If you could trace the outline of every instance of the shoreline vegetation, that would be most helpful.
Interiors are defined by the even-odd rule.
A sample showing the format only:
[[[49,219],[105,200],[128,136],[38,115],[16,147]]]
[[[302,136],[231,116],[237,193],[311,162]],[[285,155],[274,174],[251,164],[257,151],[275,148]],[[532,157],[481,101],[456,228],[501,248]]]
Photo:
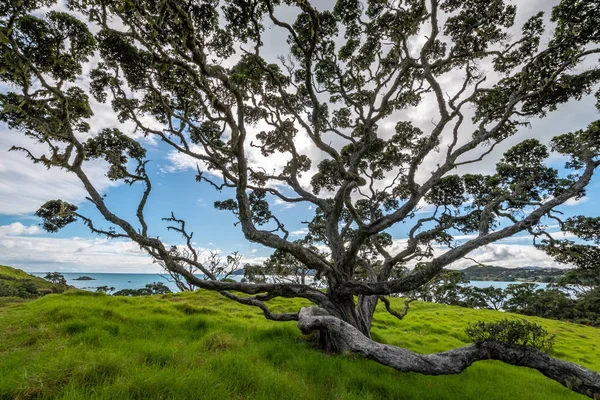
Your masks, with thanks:
[[[410,299],[475,309],[487,309],[572,322],[596,327],[600,327],[599,290],[593,286],[577,285],[572,282],[565,284],[565,280],[571,270],[562,270],[549,268],[529,267],[511,269],[499,267],[488,267],[474,266],[463,270],[446,270],[421,289],[401,294]],[[55,272],[46,274],[45,278],[59,285],[50,290],[43,286],[49,283],[42,279],[43,284],[38,290],[34,280],[27,279],[25,284],[20,283],[14,279],[8,283],[3,282],[0,275],[0,297],[9,297],[34,298],[69,289],[65,278],[62,274]],[[125,285],[118,285],[99,279],[96,286],[79,287],[80,289],[104,293],[116,296],[136,297],[170,293],[177,290],[157,281],[138,287],[130,281]],[[494,281],[492,279],[534,279],[541,276],[547,278],[534,281]],[[32,278],[29,274],[19,270],[11,269],[13,275]],[[505,287],[481,284],[493,281],[508,283]],[[70,278],[71,281],[82,281],[88,275],[79,275],[78,278]],[[475,273],[478,281],[470,281]],[[539,280],[553,281],[548,283]]]
[[[520,267],[511,268],[487,265],[474,265],[466,268],[457,270],[465,274],[466,278],[472,281],[516,282],[533,283],[553,283],[566,274],[570,269],[563,268],[541,267],[536,266]],[[93,274],[146,275],[165,275],[160,273],[132,273],[110,272],[97,272]],[[245,272],[245,268],[241,268],[229,274],[232,276],[244,276]],[[85,275],[72,280],[94,280],[96,279]],[[305,274],[308,276],[315,276],[315,271],[310,270]],[[42,275],[46,272],[32,272],[29,274],[35,274]],[[65,272],[65,274],[78,274],[81,272]]]
[[[525,267],[511,268],[492,266],[484,266],[474,265],[458,271],[465,274],[466,279],[473,281],[493,281],[516,282],[539,283],[555,283],[567,273],[569,269],[550,268],[540,267]]]

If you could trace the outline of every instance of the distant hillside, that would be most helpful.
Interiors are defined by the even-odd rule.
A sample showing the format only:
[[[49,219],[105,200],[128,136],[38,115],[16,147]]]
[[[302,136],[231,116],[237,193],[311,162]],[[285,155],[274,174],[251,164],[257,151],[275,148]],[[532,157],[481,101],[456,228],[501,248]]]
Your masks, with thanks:
[[[509,268],[493,266],[479,266],[475,265],[462,270],[468,280],[489,281],[516,281],[539,282],[550,283],[554,282],[564,275],[568,271],[563,269],[553,268],[531,267],[532,266],[517,268]]]
[[[55,284],[38,277],[29,274],[22,270],[6,266],[0,265],[0,297],[10,297],[33,298],[52,293],[62,293],[71,287],[67,285]]]
[[[33,278],[33,276],[22,270],[6,266],[0,265],[0,276],[10,277],[18,279],[28,279]]]

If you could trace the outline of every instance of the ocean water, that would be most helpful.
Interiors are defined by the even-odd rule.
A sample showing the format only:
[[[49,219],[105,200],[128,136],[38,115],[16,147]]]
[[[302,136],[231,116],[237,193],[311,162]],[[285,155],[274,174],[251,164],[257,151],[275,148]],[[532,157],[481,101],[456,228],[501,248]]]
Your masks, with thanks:
[[[137,289],[142,288],[147,284],[155,282],[161,282],[170,288],[173,292],[177,292],[178,290],[174,282],[168,280],[169,276],[165,274],[145,274],[107,273],[62,273],[68,284],[81,289],[95,291],[97,287],[103,286],[114,287],[116,291],[124,289]],[[523,282],[507,282],[485,281],[471,281],[469,285],[482,288],[491,286],[506,289],[507,285]],[[95,280],[75,280],[82,276],[89,276]],[[37,273],[32,274],[43,278],[47,273]],[[229,278],[240,280],[243,276],[235,275]],[[548,285],[544,283],[538,283],[538,288],[543,288]]]
[[[506,289],[508,285],[515,284],[520,284],[525,282],[516,282],[494,281],[470,281],[469,285],[475,287],[480,288],[484,288],[492,286],[497,288]],[[536,282],[536,289],[544,289],[549,285],[546,283],[542,283]]]
[[[77,288],[86,290],[95,291],[97,287],[103,286],[114,287],[116,291],[124,289],[137,289],[145,287],[145,285],[156,282],[160,282],[166,285],[174,292],[178,291],[175,283],[168,280],[169,275],[153,274],[145,274],[107,273],[62,273],[68,284]],[[76,280],[82,276],[87,276],[95,280]],[[31,273],[36,276],[44,277],[47,273]]]

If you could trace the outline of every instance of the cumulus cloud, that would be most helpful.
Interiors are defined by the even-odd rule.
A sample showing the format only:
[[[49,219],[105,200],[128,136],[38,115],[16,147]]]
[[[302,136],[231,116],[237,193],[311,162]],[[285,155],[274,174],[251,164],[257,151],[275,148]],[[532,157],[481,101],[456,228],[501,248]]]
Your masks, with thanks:
[[[161,268],[157,264],[153,264],[151,258],[134,243],[130,241],[111,241],[103,239],[70,238],[7,236],[0,236],[0,263],[33,272],[57,271],[72,272],[159,272]]]
[[[0,236],[10,236],[31,235],[41,233],[41,229],[36,225],[32,225],[26,226],[19,222],[15,222],[8,225],[0,226]]]
[[[483,264],[512,268],[530,266],[565,268],[570,266],[562,264],[557,262],[551,257],[530,245],[497,243],[488,245],[475,250],[467,256],[473,260],[465,259],[457,261],[450,266],[450,268],[464,268],[475,264],[474,260]]]
[[[558,263],[554,259],[543,252],[530,245],[524,244],[502,243],[494,243],[477,249],[468,254],[465,258],[456,261],[447,266],[448,269],[462,269],[477,264],[483,264],[511,268],[515,268],[531,266],[562,268],[569,268],[573,266]],[[437,257],[448,251],[447,247],[439,246],[434,249],[434,257]],[[401,248],[402,239],[395,242],[393,248]],[[411,269],[417,262],[413,261],[406,265]]]
[[[304,228],[290,232],[290,236],[295,237],[303,237],[307,235],[309,231],[308,232],[308,228]]]
[[[280,198],[275,198],[273,202],[273,205],[277,206],[281,209],[289,209],[294,207],[299,203],[290,203],[285,201]]]
[[[40,229],[35,225],[26,226],[19,222],[0,226],[0,264],[23,269],[29,272],[46,272],[50,271],[77,272],[152,273],[159,273],[163,270],[158,264],[153,262],[152,258],[133,241],[125,240],[112,240],[101,238],[83,238],[79,237],[61,238],[48,235],[32,236],[41,233]],[[265,261],[266,257],[257,255],[258,249],[251,249],[250,255],[242,257],[241,263],[259,264]],[[214,250],[222,256],[226,253],[219,249],[197,248],[199,260],[204,262]]]
[[[579,199],[572,198],[568,200],[563,204],[566,206],[574,206],[585,203],[589,200],[589,198],[585,196]]]
[[[480,247],[467,254],[465,258],[456,261],[447,267],[451,269],[462,269],[478,263],[509,268],[515,268],[529,266],[551,267],[558,268],[572,268],[572,266],[559,263],[545,253],[537,249],[532,245],[533,237],[530,235],[518,235],[502,239],[495,243]],[[407,239],[394,239],[392,245],[387,249],[392,255],[396,254],[405,249],[408,241]],[[575,235],[569,232],[565,233],[560,231],[551,231],[552,236],[558,239],[576,239]],[[478,235],[458,235],[454,237],[457,245],[476,238]],[[434,247],[434,257],[438,257],[449,250],[449,247],[439,245]],[[407,266],[411,269],[418,262],[412,260]]]

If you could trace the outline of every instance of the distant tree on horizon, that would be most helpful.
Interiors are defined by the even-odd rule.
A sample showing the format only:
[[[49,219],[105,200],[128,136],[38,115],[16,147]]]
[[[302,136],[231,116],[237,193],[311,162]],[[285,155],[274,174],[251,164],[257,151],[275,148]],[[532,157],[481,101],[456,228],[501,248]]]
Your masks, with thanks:
[[[65,278],[61,273],[57,272],[48,272],[44,277],[44,279],[56,284],[59,284],[66,285],[67,283]]]

